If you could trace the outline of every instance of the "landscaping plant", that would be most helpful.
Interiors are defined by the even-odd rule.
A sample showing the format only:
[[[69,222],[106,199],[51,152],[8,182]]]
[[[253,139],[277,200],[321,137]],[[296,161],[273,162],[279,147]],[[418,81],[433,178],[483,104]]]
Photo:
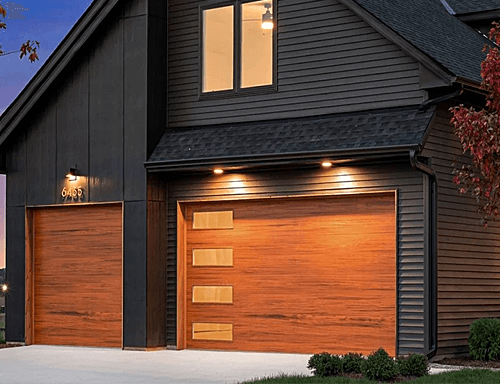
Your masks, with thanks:
[[[386,381],[392,378],[398,374],[398,368],[396,362],[388,354],[383,348],[381,348],[369,355],[367,359],[363,365],[363,373],[366,378],[373,380]]]
[[[342,362],[340,356],[332,355],[326,352],[322,352],[324,353],[314,355],[309,359],[307,367],[308,369],[312,370],[313,375],[321,377],[331,376],[335,376],[342,372]]]
[[[350,373],[362,373],[362,365],[364,364],[365,360],[361,354],[350,352],[342,358],[343,372]]]
[[[406,376],[411,376],[420,377],[428,374],[429,371],[428,360],[427,356],[420,354],[410,354],[410,355],[398,358],[397,362],[399,373]]]
[[[468,338],[469,352],[473,359],[486,360],[495,360],[500,359],[500,319],[483,318],[473,322],[470,327],[470,333]]]

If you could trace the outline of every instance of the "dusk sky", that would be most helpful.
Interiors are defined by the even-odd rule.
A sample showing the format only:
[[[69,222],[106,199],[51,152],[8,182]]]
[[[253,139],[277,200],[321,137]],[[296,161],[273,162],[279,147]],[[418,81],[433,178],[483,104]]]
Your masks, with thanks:
[[[4,1],[0,0],[0,4],[8,11],[6,22],[8,28],[0,31],[0,44],[4,52],[16,51],[27,39],[40,41],[39,56],[40,60],[33,64],[26,59],[20,60],[18,53],[0,57],[0,114],[2,114],[40,68],[92,1],[88,0],[34,0]],[[0,268],[4,267],[5,263],[4,238],[5,224],[5,176],[0,176]]]

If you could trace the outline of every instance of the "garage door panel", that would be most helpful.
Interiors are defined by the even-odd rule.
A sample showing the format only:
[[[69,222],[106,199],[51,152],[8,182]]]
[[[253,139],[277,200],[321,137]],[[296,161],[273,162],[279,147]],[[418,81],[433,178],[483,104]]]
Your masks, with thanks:
[[[33,209],[34,288],[33,341],[37,344],[121,347],[122,329],[122,210],[121,205],[100,205],[94,206],[65,207],[37,209]]]
[[[187,235],[186,254],[187,279],[186,288],[187,348],[207,348],[231,350],[298,352],[307,353],[328,351],[344,353],[354,349],[367,354],[383,345],[390,353],[395,353],[396,318],[395,197],[393,193],[327,198],[198,203],[186,205],[185,214]],[[193,322],[220,323],[228,322],[234,325],[232,342],[193,340],[190,336]],[[233,248],[233,267],[192,267],[192,249],[226,248]],[[192,286],[233,285],[233,304],[229,305],[192,303]],[[197,230],[192,227],[193,212],[233,210],[233,229],[215,230]]]

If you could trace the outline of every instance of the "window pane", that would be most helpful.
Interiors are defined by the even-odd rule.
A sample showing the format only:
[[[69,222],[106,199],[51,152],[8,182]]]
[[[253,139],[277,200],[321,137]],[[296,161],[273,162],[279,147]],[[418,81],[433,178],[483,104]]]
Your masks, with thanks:
[[[233,89],[233,42],[234,38],[233,33],[233,6],[203,10],[203,92],[207,92],[223,90]]]
[[[263,28],[263,16],[268,11],[267,15],[273,15],[272,1],[256,1],[242,4],[242,62],[241,85],[242,88],[266,85],[271,85],[273,78],[273,35],[274,29],[267,29]]]

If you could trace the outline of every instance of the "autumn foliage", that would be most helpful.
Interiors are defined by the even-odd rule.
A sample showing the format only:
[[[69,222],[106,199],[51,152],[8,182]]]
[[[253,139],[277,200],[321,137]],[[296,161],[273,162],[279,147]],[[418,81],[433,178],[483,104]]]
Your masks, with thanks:
[[[490,39],[497,45],[493,46],[486,45],[484,49],[487,55],[481,66],[481,75],[482,79],[481,88],[487,92],[486,108],[478,111],[471,107],[467,108],[462,105],[450,109],[452,113],[451,122],[455,129],[455,133],[460,139],[464,153],[470,155],[473,163],[464,165],[454,170],[454,183],[458,185],[461,194],[469,193],[476,197],[479,204],[479,209],[483,214],[485,226],[488,219],[493,219],[499,215],[500,195],[500,124],[499,118],[500,112],[500,54],[498,48],[500,41],[500,24],[495,23],[490,32]]]
[[[33,62],[39,59],[37,51],[39,47],[39,42],[37,41],[28,40],[22,44],[19,50],[20,54],[20,58],[27,57],[29,61]],[[7,12],[0,2],[0,15],[5,19],[7,15]],[[19,51],[7,52],[3,52],[0,44],[0,56],[2,56],[17,52]],[[0,29],[6,29],[7,27],[6,23],[0,20]]]

